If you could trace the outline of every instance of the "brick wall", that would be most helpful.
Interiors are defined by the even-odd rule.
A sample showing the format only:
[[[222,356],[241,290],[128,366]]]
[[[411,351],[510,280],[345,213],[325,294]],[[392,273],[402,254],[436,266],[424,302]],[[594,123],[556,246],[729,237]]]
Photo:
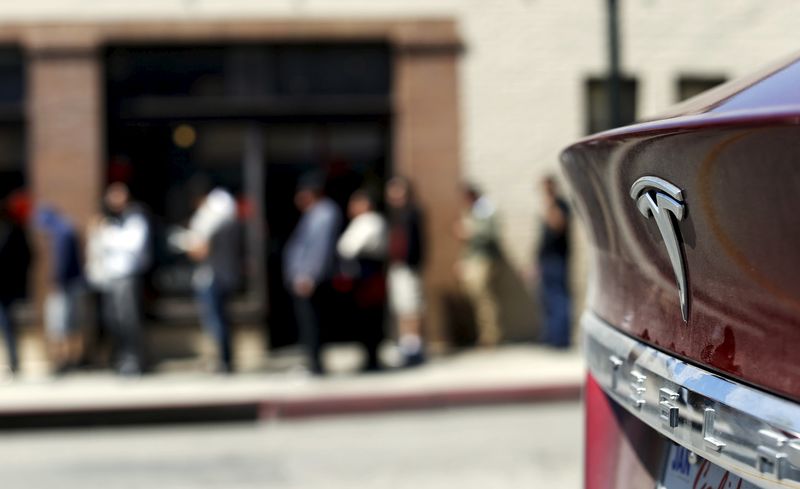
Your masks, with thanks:
[[[43,51],[31,50],[28,59],[28,100],[27,121],[29,148],[28,168],[34,197],[37,202],[56,206],[83,226],[99,207],[100,189],[104,174],[101,158],[104,145],[101,118],[102,95],[99,64],[94,50]]]
[[[450,231],[459,214],[460,151],[459,130],[458,71],[458,53],[456,45],[434,48],[423,46],[403,46],[396,50],[395,69],[395,172],[411,179],[425,213],[428,242],[428,254],[426,261],[429,340],[435,343],[447,343],[443,305],[444,296],[452,291],[455,286],[453,264],[459,253],[459,245]]]

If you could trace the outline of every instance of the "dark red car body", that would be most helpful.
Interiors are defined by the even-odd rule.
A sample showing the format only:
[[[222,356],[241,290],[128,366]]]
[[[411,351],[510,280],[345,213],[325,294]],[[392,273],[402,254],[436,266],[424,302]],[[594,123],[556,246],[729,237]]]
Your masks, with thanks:
[[[566,149],[562,156],[562,165],[575,193],[575,207],[588,228],[592,244],[594,266],[587,303],[588,312],[629,337],[684,363],[795,405],[800,401],[800,61],[791,59],[745,79],[726,84],[680,106],[660,119],[591,136]],[[618,409],[590,374],[587,387],[587,487],[654,487],[664,458],[663,447],[644,456],[636,445],[659,446],[660,435],[623,410]],[[630,194],[633,182],[645,175],[655,175],[681,188],[686,214],[681,220],[672,219],[681,244],[688,293],[686,322],[682,317],[676,277],[660,228],[641,214]],[[789,432],[788,441],[798,433]]]

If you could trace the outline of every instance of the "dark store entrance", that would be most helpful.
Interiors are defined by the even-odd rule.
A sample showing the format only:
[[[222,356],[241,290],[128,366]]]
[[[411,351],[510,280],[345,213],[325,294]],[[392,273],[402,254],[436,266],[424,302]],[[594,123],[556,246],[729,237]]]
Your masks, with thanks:
[[[0,46],[0,198],[5,198],[13,191],[23,188],[26,184],[25,167],[24,94],[25,83],[23,57],[20,49]]]
[[[280,346],[293,343],[297,340],[290,299],[284,288],[281,261],[283,248],[300,216],[293,204],[294,189],[300,176],[308,172],[322,169],[327,176],[326,190],[328,195],[338,203],[344,213],[349,195],[358,188],[366,186],[379,192],[386,177],[389,148],[388,121],[354,121],[322,122],[274,125],[267,126],[265,143],[266,170],[263,201],[267,226],[267,280],[269,300],[269,320],[272,325],[283,325],[269,329],[271,345]]]
[[[128,181],[135,196],[150,208],[155,222],[157,263],[151,278],[152,312],[164,321],[193,316],[190,285],[191,263],[167,249],[165,237],[169,226],[184,223],[191,213],[188,186],[194,175],[203,174],[230,190],[239,202],[245,257],[245,285],[236,298],[233,310],[237,320],[262,322],[266,317],[271,347],[293,344],[298,336],[282,281],[280,261],[283,247],[299,216],[293,205],[293,193],[298,177],[309,170],[321,170],[327,175],[328,194],[343,206],[351,192],[364,185],[380,189],[390,166],[390,57],[387,45],[333,44],[318,45],[292,44],[287,45],[157,48],[151,47],[109,48],[106,53],[106,74],[108,146],[108,179]]]

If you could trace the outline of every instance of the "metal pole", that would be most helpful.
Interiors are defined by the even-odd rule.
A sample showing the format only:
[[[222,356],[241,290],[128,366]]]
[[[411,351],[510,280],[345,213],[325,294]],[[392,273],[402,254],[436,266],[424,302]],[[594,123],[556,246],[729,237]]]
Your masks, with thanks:
[[[608,16],[608,50],[609,62],[608,83],[609,121],[610,127],[618,127],[623,124],[620,104],[621,94],[620,55],[618,13],[618,0],[607,0]]]
[[[252,205],[252,214],[245,227],[247,259],[247,265],[250,271],[252,283],[248,284],[248,305],[255,304],[256,313],[260,315],[265,312],[263,306],[266,301],[267,291],[265,252],[264,207],[264,191],[266,172],[266,163],[264,133],[264,128],[256,122],[251,122],[245,130],[243,163],[244,191]]]

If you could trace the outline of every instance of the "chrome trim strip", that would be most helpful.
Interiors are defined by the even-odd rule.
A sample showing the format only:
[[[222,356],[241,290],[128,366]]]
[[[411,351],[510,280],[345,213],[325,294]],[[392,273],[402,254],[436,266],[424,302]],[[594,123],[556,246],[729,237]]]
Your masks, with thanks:
[[[666,437],[720,466],[764,488],[800,488],[800,405],[727,379],[673,357],[619,332],[591,312],[586,312],[582,318],[588,367],[594,378],[608,395],[633,415]]]

